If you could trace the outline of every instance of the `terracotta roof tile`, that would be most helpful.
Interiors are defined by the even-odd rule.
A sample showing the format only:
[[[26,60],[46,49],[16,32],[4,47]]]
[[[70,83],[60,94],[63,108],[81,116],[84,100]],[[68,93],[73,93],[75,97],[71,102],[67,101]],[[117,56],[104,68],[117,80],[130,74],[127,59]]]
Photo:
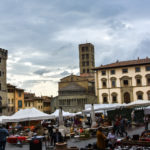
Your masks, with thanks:
[[[98,67],[93,68],[93,70],[98,70],[105,69],[114,68],[125,67],[139,65],[143,65],[150,64],[150,58],[146,57],[148,58],[142,59],[133,60],[125,61],[118,61],[114,63],[103,65],[102,65]]]

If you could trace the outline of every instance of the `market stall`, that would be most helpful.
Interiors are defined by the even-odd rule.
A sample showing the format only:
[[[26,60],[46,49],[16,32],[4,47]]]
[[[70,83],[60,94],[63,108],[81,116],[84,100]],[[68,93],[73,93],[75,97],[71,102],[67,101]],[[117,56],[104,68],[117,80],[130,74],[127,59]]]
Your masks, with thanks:
[[[126,108],[131,107],[144,107],[150,105],[150,101],[148,100],[136,100],[136,101],[129,103],[125,105]]]
[[[95,112],[100,111],[104,112],[108,110],[111,110],[119,108],[124,107],[127,105],[125,104],[121,104],[116,103],[112,104],[95,104],[93,105],[94,109]],[[91,111],[91,107],[92,109],[91,104],[86,104],[85,106],[85,110],[83,110],[83,113],[90,113]]]
[[[62,111],[62,116],[65,117],[72,117],[76,115],[77,114],[66,112],[63,110]],[[49,115],[55,117],[53,118],[58,118],[59,116],[59,109],[56,109],[54,113],[53,113]]]
[[[40,111],[35,108],[30,108],[32,109],[22,109],[15,113],[14,115],[10,116],[7,118],[2,119],[3,122],[20,122],[25,121],[40,120],[53,119],[54,117],[55,116],[44,113]]]
[[[11,116],[0,116],[0,124],[3,124],[4,123],[4,119],[7,119]]]

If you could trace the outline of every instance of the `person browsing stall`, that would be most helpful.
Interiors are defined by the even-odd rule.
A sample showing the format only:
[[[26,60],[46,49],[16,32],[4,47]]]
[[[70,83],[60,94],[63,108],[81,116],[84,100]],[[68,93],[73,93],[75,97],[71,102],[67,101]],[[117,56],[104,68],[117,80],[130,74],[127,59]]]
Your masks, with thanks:
[[[105,150],[106,146],[106,142],[105,144],[106,140],[106,136],[102,133],[102,129],[103,128],[99,127],[97,133],[96,132],[97,140],[97,146],[98,150]]]

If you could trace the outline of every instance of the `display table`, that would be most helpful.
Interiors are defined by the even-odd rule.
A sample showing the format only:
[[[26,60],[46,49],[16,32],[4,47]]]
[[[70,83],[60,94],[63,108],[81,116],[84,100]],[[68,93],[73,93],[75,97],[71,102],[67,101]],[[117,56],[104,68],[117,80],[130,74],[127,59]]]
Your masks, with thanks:
[[[131,145],[129,146],[135,146],[135,145],[139,146],[150,147],[150,142],[148,141],[142,141],[138,140],[140,141],[136,141],[130,140],[131,141],[127,140],[123,140],[119,142],[118,145],[129,145],[127,146]]]
[[[63,142],[65,143],[63,143],[59,142],[61,143],[56,143],[56,150],[67,150],[67,143]]]
[[[11,136],[7,138],[7,142],[13,144],[17,144],[17,141],[25,142],[27,138],[26,136]]]
[[[25,131],[26,129],[30,129],[32,132],[35,128],[35,126],[24,126]]]

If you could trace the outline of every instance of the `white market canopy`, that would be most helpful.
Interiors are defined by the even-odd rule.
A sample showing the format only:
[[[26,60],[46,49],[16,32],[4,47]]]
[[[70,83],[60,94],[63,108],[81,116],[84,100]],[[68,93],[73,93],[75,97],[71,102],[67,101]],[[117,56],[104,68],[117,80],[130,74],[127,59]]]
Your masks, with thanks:
[[[73,113],[76,115],[82,115],[82,112],[76,112],[78,113]]]
[[[30,108],[32,109],[27,108],[29,109],[22,109],[17,112],[13,115],[8,117],[9,118],[3,119],[3,122],[18,122],[25,121],[38,120],[42,120],[53,119],[54,117],[54,116],[44,113],[40,111],[35,108]]]
[[[62,113],[63,117],[72,117],[76,115],[73,113],[66,112],[62,110]],[[60,117],[59,116],[59,109],[56,109],[54,113],[50,114],[51,115],[55,117],[56,118]]]
[[[138,106],[142,106],[140,107],[150,105],[150,100],[136,100],[136,101],[126,104],[126,107]]]
[[[97,112],[97,111],[102,112],[105,110],[108,111],[106,110],[111,110],[119,108],[124,106],[127,104],[121,104],[116,103],[112,104],[94,104],[94,111]],[[91,104],[85,104],[85,110],[83,110],[84,113],[88,113],[91,112]]]
[[[3,124],[3,120],[6,119],[7,119],[11,116],[0,116],[0,124]]]
[[[136,107],[139,106],[137,107],[142,107],[150,105],[150,100],[136,100],[136,101],[126,104],[125,103],[123,104],[116,103],[112,104],[94,104],[94,109],[95,113],[98,112],[102,112],[106,110],[106,111],[111,110],[117,109],[120,108]],[[91,104],[85,104],[85,110],[83,110],[84,113],[88,113],[91,112]]]

